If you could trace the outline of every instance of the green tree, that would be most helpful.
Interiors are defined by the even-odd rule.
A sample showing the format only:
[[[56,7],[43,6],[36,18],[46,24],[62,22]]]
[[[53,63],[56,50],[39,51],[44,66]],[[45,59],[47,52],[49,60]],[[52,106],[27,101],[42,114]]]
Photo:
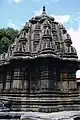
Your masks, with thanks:
[[[1,30],[0,28],[0,39],[1,41],[2,37],[6,35],[5,30],[3,27]]]
[[[5,30],[6,34],[6,38],[7,36],[10,41],[11,39],[11,42],[14,42],[16,35],[17,37],[18,31],[19,30],[15,30],[12,28],[8,28]]]
[[[15,39],[18,34],[18,30],[16,30],[12,28],[5,28],[7,29],[2,28],[1,30],[0,28],[0,53],[7,52],[9,46],[13,43]]]
[[[10,44],[10,40],[6,37],[5,36],[1,38],[3,39],[0,40],[0,53],[6,52]]]

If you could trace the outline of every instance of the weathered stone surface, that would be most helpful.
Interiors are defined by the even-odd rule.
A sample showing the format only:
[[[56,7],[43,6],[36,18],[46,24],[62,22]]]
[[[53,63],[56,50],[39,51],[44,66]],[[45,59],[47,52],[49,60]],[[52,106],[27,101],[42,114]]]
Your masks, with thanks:
[[[46,14],[45,7],[43,7],[43,11],[41,15],[40,16],[36,16],[29,20],[21,30],[18,35],[14,42],[9,48],[7,53],[4,53],[0,55],[0,100],[3,101],[8,101],[12,103],[11,108],[12,111],[28,111],[45,112],[49,113],[52,112],[68,110],[80,110],[80,89],[79,82],[77,85],[76,78],[76,72],[79,68],[80,61],[78,59],[77,53],[75,48],[72,45],[72,41],[70,36],[67,32],[67,31],[63,26],[63,25],[59,23],[54,20],[54,17],[51,17]]]
[[[24,115],[21,115],[21,119],[23,120],[27,119],[32,120],[80,120],[80,111],[73,111],[75,112],[71,111],[67,112],[68,111],[63,111],[65,112],[61,112],[49,113],[45,114],[47,113],[39,113],[37,112],[38,113],[34,112],[36,113],[32,112],[28,113],[30,112],[27,113],[24,113]]]
[[[27,120],[80,120],[80,111],[63,111],[65,112],[61,112],[47,113],[33,112],[0,112],[0,120],[2,118],[3,119],[7,119],[5,120],[10,119],[12,120],[12,119]]]

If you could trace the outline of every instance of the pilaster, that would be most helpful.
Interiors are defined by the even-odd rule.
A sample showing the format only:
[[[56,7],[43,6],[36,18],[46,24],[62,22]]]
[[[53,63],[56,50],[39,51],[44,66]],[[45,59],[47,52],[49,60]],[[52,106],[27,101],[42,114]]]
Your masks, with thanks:
[[[22,73],[21,68],[17,67],[18,68],[14,68],[14,72],[13,81],[13,87],[14,91],[15,89],[19,90],[22,89],[22,83],[23,77]]]
[[[11,79],[11,72],[9,71],[7,71],[6,78],[6,89],[5,87],[6,90],[10,89]]]

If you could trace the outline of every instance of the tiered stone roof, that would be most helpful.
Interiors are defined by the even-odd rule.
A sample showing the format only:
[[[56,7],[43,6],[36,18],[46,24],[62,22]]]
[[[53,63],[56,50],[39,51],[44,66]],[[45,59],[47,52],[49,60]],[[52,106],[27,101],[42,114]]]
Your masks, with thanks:
[[[72,41],[70,36],[67,32],[67,31],[62,24],[55,21],[54,17],[48,16],[46,13],[45,7],[43,7],[43,11],[41,15],[40,16],[36,16],[30,19],[29,22],[26,22],[25,26],[21,29],[13,44],[9,47],[7,53],[4,53],[0,55],[0,65],[6,64],[10,62],[10,60],[15,59],[32,59],[40,57],[45,57],[52,56],[52,57],[61,59],[66,60],[64,59],[71,60],[77,60],[78,58],[76,50],[72,45]]]

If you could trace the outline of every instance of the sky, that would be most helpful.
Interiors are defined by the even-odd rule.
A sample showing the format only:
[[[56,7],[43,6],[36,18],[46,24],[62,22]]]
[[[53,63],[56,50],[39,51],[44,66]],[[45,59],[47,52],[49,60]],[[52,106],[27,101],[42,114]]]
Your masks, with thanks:
[[[71,36],[72,42],[73,42],[73,46],[77,48],[76,49],[78,54],[79,60],[80,58],[80,0],[0,0],[0,28],[13,27],[15,29],[21,29],[27,21],[32,18],[32,17],[36,15],[40,15],[40,14],[42,10],[42,6],[45,5],[47,13],[48,14],[52,16],[54,16],[55,20],[56,21],[62,23],[65,27],[67,31]],[[80,72],[76,75],[80,76]]]

